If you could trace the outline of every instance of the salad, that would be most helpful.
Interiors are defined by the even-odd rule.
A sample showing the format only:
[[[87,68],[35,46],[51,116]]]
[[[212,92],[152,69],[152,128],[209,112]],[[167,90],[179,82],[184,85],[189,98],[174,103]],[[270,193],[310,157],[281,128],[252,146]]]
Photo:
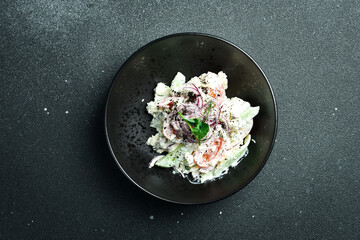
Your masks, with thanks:
[[[178,72],[172,82],[170,87],[162,83],[158,83],[155,89],[155,99],[147,104],[147,112],[153,116],[150,126],[156,129],[157,133],[149,138],[147,142],[159,155],[152,159],[149,165],[150,169],[155,166],[173,169],[174,173],[178,173],[192,183],[201,183],[218,178],[227,173],[230,167],[235,167],[248,152],[248,148],[251,138],[250,132],[253,125],[253,118],[259,113],[259,107],[251,107],[249,103],[237,97],[227,98],[225,91],[229,85],[225,72],[214,73],[210,72],[202,74],[198,77],[194,77],[187,81],[182,73]]]

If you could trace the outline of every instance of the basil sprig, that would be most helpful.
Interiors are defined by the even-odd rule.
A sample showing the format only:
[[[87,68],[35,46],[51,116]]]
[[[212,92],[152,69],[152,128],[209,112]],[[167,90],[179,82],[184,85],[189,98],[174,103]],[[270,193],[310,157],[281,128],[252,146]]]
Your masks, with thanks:
[[[201,118],[197,118],[187,119],[179,112],[178,113],[181,117],[188,125],[191,131],[194,135],[197,140],[198,140],[198,144],[201,145],[201,141],[204,140],[204,139],[207,134],[209,130],[209,126],[206,122],[211,108],[212,107],[212,103],[210,100],[210,104],[207,110],[207,115],[205,120],[203,121],[202,122]]]

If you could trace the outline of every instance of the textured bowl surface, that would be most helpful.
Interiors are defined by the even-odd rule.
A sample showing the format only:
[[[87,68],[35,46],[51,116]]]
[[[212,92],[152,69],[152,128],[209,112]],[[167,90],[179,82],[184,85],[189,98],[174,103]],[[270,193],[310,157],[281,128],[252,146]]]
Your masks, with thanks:
[[[125,175],[141,189],[159,198],[172,202],[187,204],[207,203],[218,200],[230,195],[243,187],[254,178],[264,165],[271,151],[275,139],[277,124],[277,113],[274,95],[267,79],[256,63],[238,47],[220,38],[203,34],[191,33],[185,33],[167,36],[156,40],[143,47],[136,52],[122,65],[115,78],[108,95],[105,117],[105,125],[107,138],[110,149],[116,162]],[[249,146],[249,153],[236,168],[231,168],[228,174],[218,180],[200,184],[192,184],[179,175],[172,174],[172,170],[156,167],[149,169],[148,165],[151,159],[158,154],[145,143],[149,137],[156,133],[155,129],[150,128],[151,115],[146,112],[146,103],[154,99],[154,89],[159,81],[169,84],[178,71],[183,73],[189,81],[191,77],[210,71],[215,73],[222,71],[227,74],[229,82],[226,92],[228,97],[237,96],[248,102],[253,106],[260,106],[260,112],[254,119],[254,126],[251,132],[252,137],[257,143],[251,142]]]

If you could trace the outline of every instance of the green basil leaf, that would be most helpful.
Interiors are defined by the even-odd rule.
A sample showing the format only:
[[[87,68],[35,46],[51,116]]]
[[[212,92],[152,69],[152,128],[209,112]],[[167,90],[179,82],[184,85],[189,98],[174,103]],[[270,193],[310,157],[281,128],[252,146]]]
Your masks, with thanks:
[[[199,145],[201,144],[201,140],[206,136],[209,130],[209,126],[207,123],[203,122],[202,122],[200,118],[188,119],[186,119],[179,111],[178,113],[181,117],[188,125],[191,131],[194,135],[195,137],[198,141]],[[207,114],[208,116],[212,103],[211,101],[210,104],[210,105],[207,111]],[[209,116],[205,117],[207,118]]]
[[[199,140],[200,139],[204,138],[207,134],[209,130],[209,125],[206,123],[202,123],[199,129],[200,131],[198,135]]]

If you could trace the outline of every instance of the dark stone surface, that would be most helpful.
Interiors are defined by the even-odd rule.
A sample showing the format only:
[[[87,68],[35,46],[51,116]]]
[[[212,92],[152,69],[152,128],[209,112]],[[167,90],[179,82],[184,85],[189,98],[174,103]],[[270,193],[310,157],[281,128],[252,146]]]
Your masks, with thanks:
[[[1,108],[0,113],[0,239],[206,239],[210,238],[255,239],[360,239],[360,158],[359,154],[360,82],[360,1],[302,1],[302,3],[273,1],[206,1],[181,3],[177,1],[60,1],[32,0],[14,1],[6,0],[0,2],[0,85]],[[152,40],[165,35],[186,31],[198,31],[220,36],[236,44],[247,52],[262,68],[272,84],[279,108],[279,126],[276,144],[266,165],[257,177],[241,191],[223,200],[211,204],[192,206],[175,205],[157,199],[143,192],[124,177],[111,157],[105,141],[103,118],[106,96],[112,80],[120,66],[135,50]]]

